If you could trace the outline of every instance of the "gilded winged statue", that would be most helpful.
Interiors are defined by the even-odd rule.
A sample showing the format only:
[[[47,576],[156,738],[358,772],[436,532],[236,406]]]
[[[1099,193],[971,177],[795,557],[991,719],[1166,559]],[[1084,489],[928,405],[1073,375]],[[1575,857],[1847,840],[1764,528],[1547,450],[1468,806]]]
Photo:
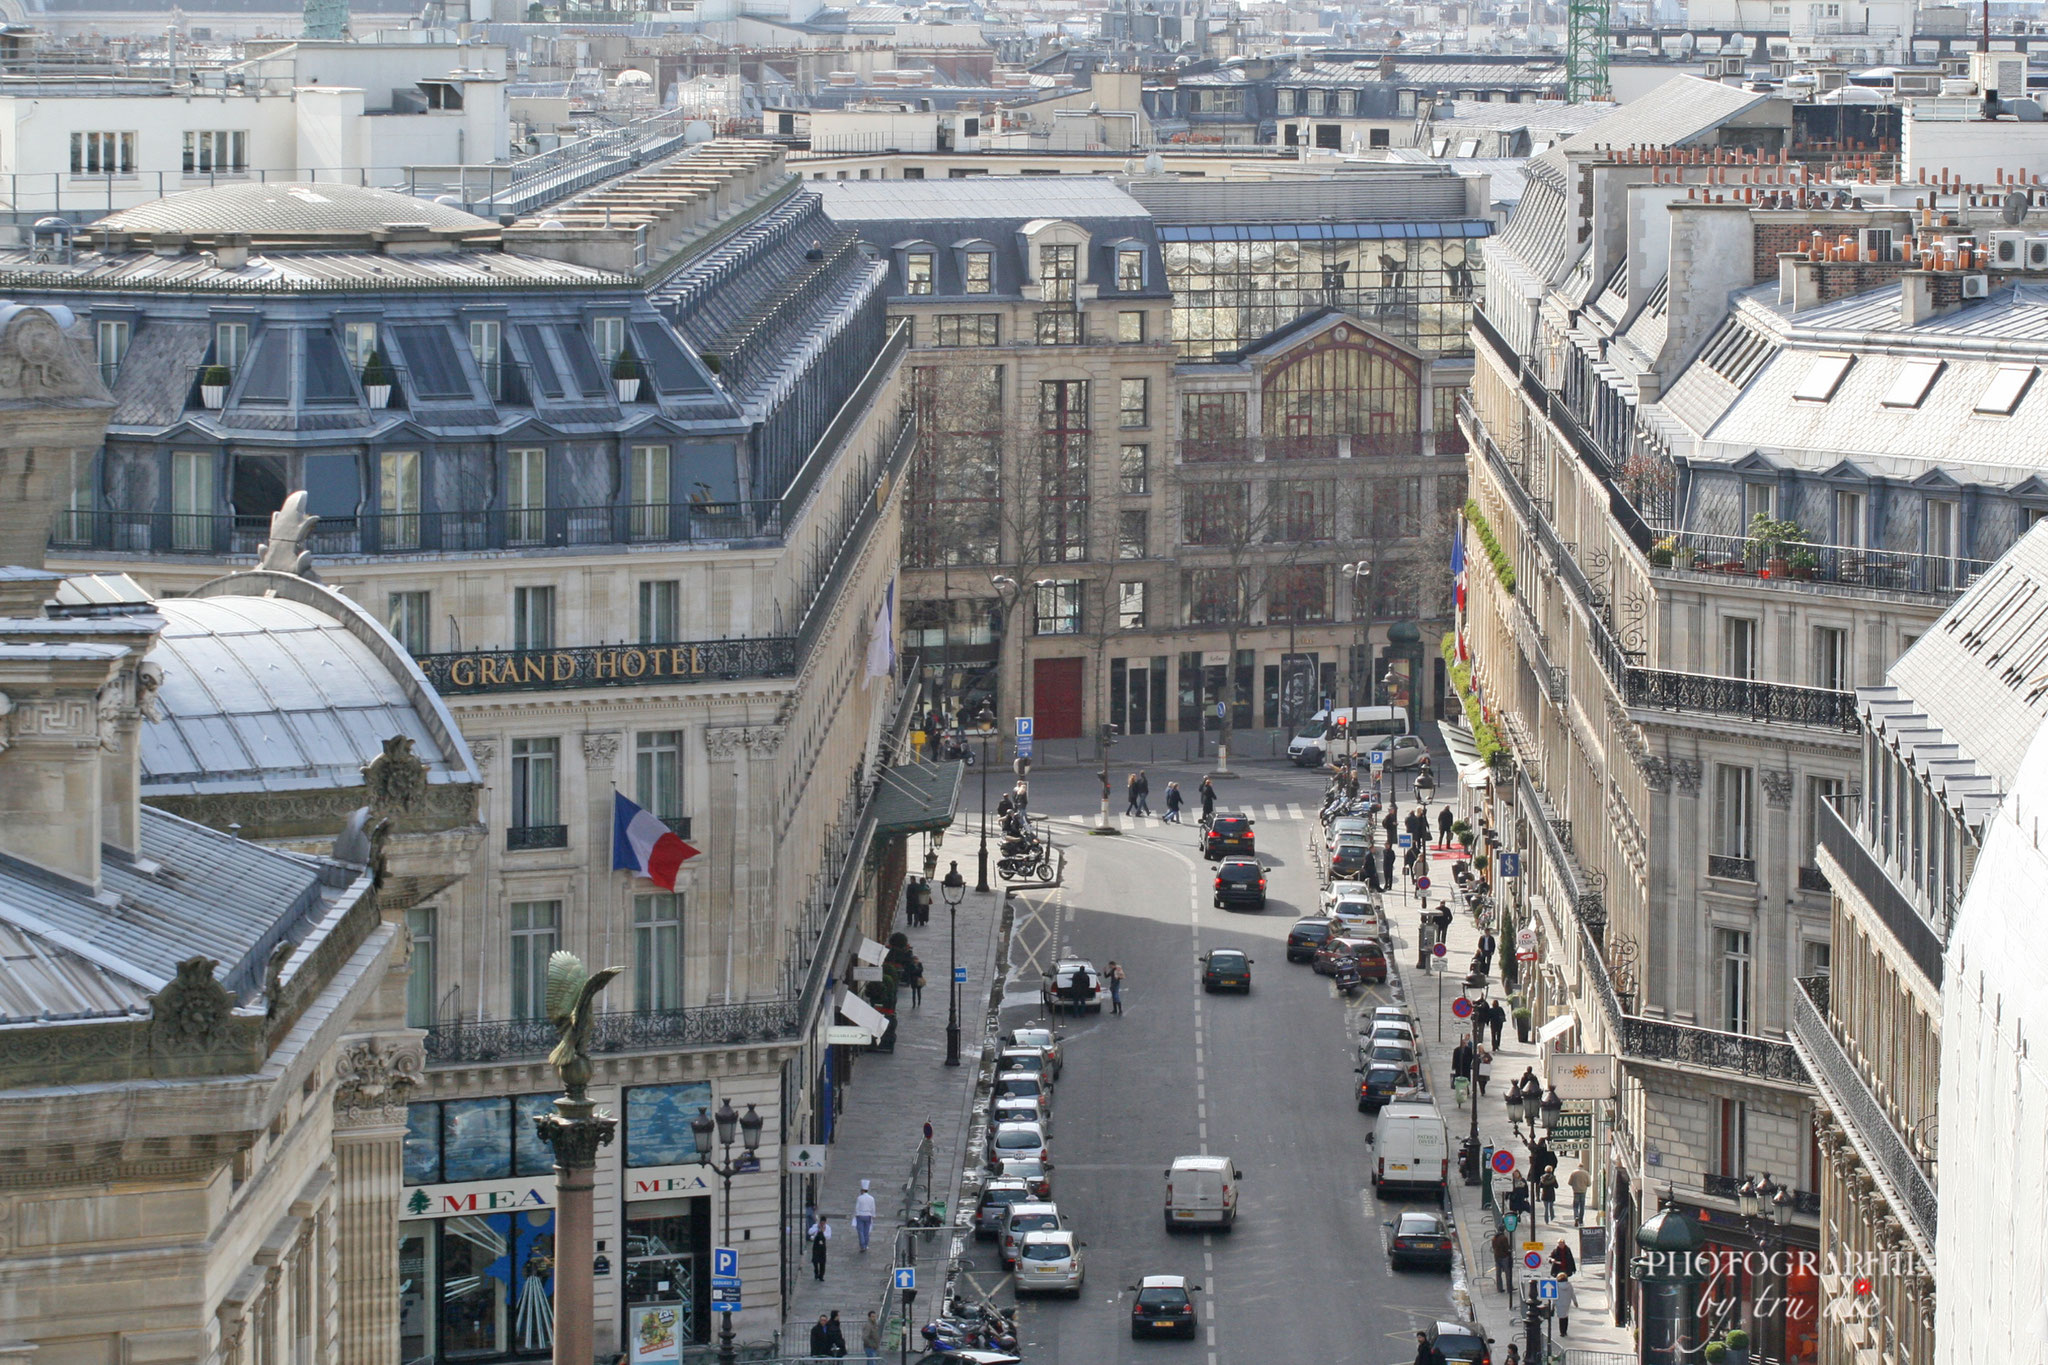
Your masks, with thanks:
[[[560,1038],[548,1059],[558,1073],[571,1100],[585,1101],[593,1068],[586,1048],[595,1022],[594,997],[624,968],[611,966],[590,974],[576,954],[559,950],[550,956],[547,972],[545,1006],[547,1019],[559,1030]]]

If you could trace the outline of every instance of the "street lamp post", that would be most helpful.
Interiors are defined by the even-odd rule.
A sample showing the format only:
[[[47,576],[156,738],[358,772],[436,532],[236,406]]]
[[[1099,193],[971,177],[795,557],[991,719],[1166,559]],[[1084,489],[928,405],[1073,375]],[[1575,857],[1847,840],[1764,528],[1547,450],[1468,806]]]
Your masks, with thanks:
[[[977,736],[980,745],[981,795],[979,832],[977,891],[986,893],[991,889],[988,877],[989,856],[987,834],[988,804],[988,776],[990,757],[989,743],[994,733],[994,711],[985,701],[976,716]]]
[[[1342,574],[1351,582],[1351,596],[1354,618],[1358,625],[1359,636],[1349,674],[1351,681],[1351,701],[1354,708],[1359,705],[1358,689],[1360,674],[1360,658],[1368,648],[1371,619],[1368,595],[1362,608],[1361,597],[1365,596],[1372,569],[1371,564],[1365,560],[1342,565]],[[1347,727],[1347,756],[1355,760],[1355,724]],[[1371,700],[1368,695],[1366,705]]]
[[[1738,1191],[1738,1205],[1743,1218],[1765,1253],[1765,1265],[1770,1266],[1776,1251],[1782,1250],[1793,1210],[1794,1196],[1789,1187],[1774,1184],[1767,1173],[1745,1181]],[[1784,1335],[1787,1310],[1786,1291],[1780,1288],[1777,1309],[1777,1358],[1783,1359]],[[1755,1295],[1752,1295],[1752,1323],[1760,1347],[1766,1334],[1756,1321]],[[1788,1267],[1781,1274],[1781,1286],[1790,1282]]]
[[[731,1230],[732,1210],[731,1182],[735,1174],[760,1169],[755,1154],[760,1143],[764,1121],[750,1102],[743,1116],[736,1113],[727,1097],[713,1116],[700,1112],[690,1123],[699,1164],[706,1166],[722,1183],[723,1245],[733,1246]],[[720,1330],[718,1346],[718,1365],[736,1365],[733,1313],[725,1312]],[[737,1128],[744,1154],[740,1160],[733,1160],[731,1150]],[[723,1158],[715,1163],[710,1157],[714,1130]]]
[[[957,863],[953,863],[941,885],[941,893],[949,911],[949,1010],[946,1028],[946,1049],[944,1065],[954,1067],[961,1065],[960,1029],[960,996],[957,966],[957,911],[966,891],[964,879],[957,868]]]
[[[1466,1184],[1476,1186],[1482,1182],[1481,1148],[1478,1121],[1477,1054],[1478,1050],[1477,1037],[1482,1030],[1475,1026],[1471,1071],[1468,1081],[1468,1093],[1471,1111],[1470,1127],[1463,1162]],[[1464,996],[1475,1007],[1469,1018],[1476,1021],[1480,1016],[1479,1007],[1485,1004],[1487,993],[1487,976],[1475,970],[1465,978]]]

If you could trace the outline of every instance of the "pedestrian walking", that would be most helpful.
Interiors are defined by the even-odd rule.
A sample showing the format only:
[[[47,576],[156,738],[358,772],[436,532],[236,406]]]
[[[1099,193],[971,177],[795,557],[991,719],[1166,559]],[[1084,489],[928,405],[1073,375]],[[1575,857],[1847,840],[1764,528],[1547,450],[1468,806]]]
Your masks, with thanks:
[[[1110,960],[1106,970],[1112,1002],[1112,1014],[1122,1015],[1121,991],[1126,973],[1117,960]]]
[[[921,1007],[921,995],[925,980],[925,975],[921,960],[913,954],[910,961],[908,983],[910,987],[913,1008]]]
[[[1509,1211],[1518,1216],[1526,1216],[1530,1211],[1529,1195],[1527,1182],[1521,1172],[1517,1171],[1513,1176],[1509,1194]]]
[[[878,1362],[882,1337],[876,1310],[869,1310],[863,1327],[861,1340],[865,1358],[869,1362]]]
[[[1572,1277],[1568,1274],[1558,1279],[1553,1307],[1560,1337],[1569,1335],[1569,1321],[1575,1308],[1576,1292]]]
[[[1506,1007],[1502,1001],[1496,1000],[1491,1007],[1490,1027],[1493,1047],[1497,1052],[1501,1044],[1501,1038],[1507,1015]]]
[[[1519,1343],[1509,1343],[1503,1361],[1503,1365],[1521,1365]]]
[[[817,1321],[812,1327],[810,1333],[810,1354],[815,1357],[823,1358],[829,1355],[829,1315],[821,1313]]]
[[[1575,1226],[1583,1226],[1588,1193],[1591,1183],[1591,1177],[1582,1159],[1579,1164],[1569,1176],[1568,1183],[1572,1193],[1573,1222]]]
[[[918,923],[918,907],[920,878],[913,876],[906,880],[904,902],[906,923],[914,928]]]
[[[843,1358],[847,1353],[847,1345],[840,1319],[839,1311],[835,1309],[829,1315],[827,1327],[827,1356],[833,1358]]]
[[[1130,816],[1136,815],[1138,810],[1138,776],[1137,772],[1130,772],[1127,777],[1126,789],[1127,797],[1125,815]]]
[[[1477,1048],[1474,1064],[1474,1076],[1478,1092],[1482,1096],[1486,1095],[1493,1068],[1493,1053],[1482,1046]]]
[[[1512,1280],[1511,1271],[1512,1241],[1505,1228],[1497,1228],[1492,1236],[1490,1244],[1494,1267],[1497,1292],[1509,1293]]]
[[[1455,821],[1451,808],[1448,804],[1440,810],[1437,819],[1437,824],[1440,836],[1438,841],[1441,847],[1449,848],[1451,844],[1452,829]]]
[[[1546,1220],[1554,1223],[1556,1219],[1555,1208],[1558,1186],[1555,1170],[1547,1167],[1538,1178],[1538,1187],[1544,1207]]]
[[[871,1191],[870,1180],[862,1179],[860,1183],[860,1191],[854,1203],[853,1220],[861,1254],[865,1254],[869,1249],[871,1234],[876,1215],[876,1201]]]
[[[1417,1351],[1414,1365],[1444,1365],[1445,1358],[1441,1351],[1430,1341],[1426,1333],[1417,1331]]]
[[[1387,844],[1391,847],[1397,843],[1400,826],[1397,810],[1394,804],[1390,802],[1382,823],[1386,833]]]
[[[1202,810],[1201,820],[1204,828],[1208,827],[1212,822],[1217,800],[1216,792],[1210,779],[1205,776],[1200,784],[1199,793]]]
[[[1180,813],[1184,800],[1183,795],[1176,781],[1168,781],[1165,798],[1166,813],[1163,818],[1164,823],[1182,823]]]
[[[1550,1267],[1554,1278],[1568,1278],[1576,1273],[1577,1263],[1566,1238],[1561,1236],[1550,1257]]]
[[[1474,1051],[1469,1035],[1462,1035],[1459,1043],[1454,1049],[1451,1059],[1452,1074],[1454,1078],[1466,1078],[1470,1076],[1474,1057]]]
[[[827,1217],[821,1213],[808,1232],[814,1276],[819,1282],[825,1278],[829,1242],[833,1234]]]
[[[1391,891],[1394,885],[1394,866],[1396,858],[1396,849],[1391,842],[1382,850],[1381,877],[1383,887],[1387,890]]]
[[[1136,775],[1136,797],[1137,815],[1150,816],[1149,803],[1149,777],[1145,770],[1140,770]]]
[[[1482,931],[1477,947],[1478,971],[1483,975],[1490,975],[1492,970],[1492,961],[1497,945],[1497,941],[1490,931]]]

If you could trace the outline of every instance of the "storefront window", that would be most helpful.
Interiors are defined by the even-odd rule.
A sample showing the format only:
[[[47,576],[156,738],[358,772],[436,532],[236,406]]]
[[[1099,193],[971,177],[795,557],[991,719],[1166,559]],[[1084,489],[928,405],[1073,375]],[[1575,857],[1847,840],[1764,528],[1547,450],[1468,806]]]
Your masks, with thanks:
[[[711,1087],[707,1081],[674,1085],[635,1087],[626,1090],[627,1166],[637,1168],[693,1163],[698,1160],[690,1123],[699,1113],[709,1113],[713,1106]]]
[[[495,1097],[486,1099],[451,1101],[442,1104],[442,1145],[443,1181],[454,1182],[488,1179],[509,1173],[511,1150],[511,1106],[505,1097]]]
[[[681,1347],[707,1339],[708,1305],[700,1305],[698,1268],[709,1244],[709,1201],[705,1199],[664,1199],[628,1205],[625,1284],[628,1336],[632,1365],[656,1365],[679,1360]]]
[[[412,1186],[551,1174],[554,1167],[553,1153],[540,1139],[533,1118],[552,1109],[552,1095],[535,1094],[520,1096],[410,1104],[403,1157],[405,1184]]]
[[[457,1217],[412,1225],[400,1239],[401,1355],[405,1361],[547,1354],[553,1347],[552,1276],[554,1265],[554,1211],[532,1210],[521,1213]]]

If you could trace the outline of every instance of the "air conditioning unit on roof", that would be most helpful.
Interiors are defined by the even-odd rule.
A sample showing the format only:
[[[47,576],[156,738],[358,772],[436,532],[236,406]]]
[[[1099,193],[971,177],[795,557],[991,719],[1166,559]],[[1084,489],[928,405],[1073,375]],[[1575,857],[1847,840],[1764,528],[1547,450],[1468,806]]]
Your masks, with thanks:
[[[2035,235],[2029,237],[2025,244],[2025,268],[2030,271],[2048,271],[2048,235]]]
[[[1983,299],[1988,297],[1988,277],[1980,274],[1966,275],[1962,281],[1962,299]]]
[[[1990,234],[1992,247],[1990,263],[1993,269],[2008,270],[2017,270],[2025,267],[2025,248],[2028,241],[2027,233],[2015,231],[1995,231]]]

